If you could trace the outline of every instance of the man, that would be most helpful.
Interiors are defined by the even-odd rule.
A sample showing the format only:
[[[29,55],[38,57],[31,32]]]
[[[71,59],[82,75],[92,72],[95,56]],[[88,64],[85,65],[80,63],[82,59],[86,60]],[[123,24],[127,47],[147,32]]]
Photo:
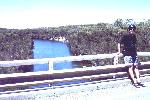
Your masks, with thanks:
[[[123,54],[124,58],[125,65],[126,64],[132,64],[132,65],[128,67],[128,71],[131,78],[131,80],[134,86],[137,87],[141,86],[142,85],[140,80],[140,76],[138,68],[138,63],[137,50],[136,46],[137,42],[135,31],[136,30],[136,26],[134,25],[129,25],[127,34],[123,35],[121,38],[120,43],[118,43],[118,52]]]

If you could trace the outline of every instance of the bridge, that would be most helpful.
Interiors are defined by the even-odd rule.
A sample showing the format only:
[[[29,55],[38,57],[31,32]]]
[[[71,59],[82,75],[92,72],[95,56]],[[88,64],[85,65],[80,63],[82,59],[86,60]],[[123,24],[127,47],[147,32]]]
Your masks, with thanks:
[[[11,96],[11,94],[18,93],[20,94],[25,93],[31,93],[34,91],[41,91],[51,89],[53,89],[57,87],[72,87],[78,85],[90,86],[90,84],[99,84],[99,82],[105,83],[105,81],[120,80],[124,79],[123,80],[124,83],[126,78],[128,84],[129,83],[131,82],[128,80],[128,75],[126,72],[125,68],[130,65],[132,64],[119,64],[118,61],[119,57],[122,57],[122,54],[118,55],[116,54],[118,53],[114,53],[110,54],[106,54],[88,55],[73,56],[63,57],[52,58],[34,59],[23,60],[5,61],[0,61],[0,67],[8,67],[24,65],[44,64],[46,63],[50,66],[48,71],[36,72],[19,73],[7,74],[1,74],[0,77],[0,97],[4,97],[2,96],[7,95]],[[114,65],[109,65],[93,67],[88,67],[71,69],[59,70],[53,70],[53,65],[54,63],[72,61],[92,60],[97,59],[107,59],[105,58],[109,58],[114,60]],[[147,77],[149,76],[150,72],[150,61],[146,61],[148,62],[141,62],[140,69],[140,73],[143,78],[143,80],[148,80]],[[53,85],[55,84],[69,82],[73,82],[77,81],[84,81],[78,84],[73,84],[58,86]],[[138,56],[144,57],[146,56],[150,56],[150,52],[138,52]],[[40,88],[31,88],[31,87],[39,85],[44,85],[42,84],[47,84],[48,86]],[[104,87],[107,83],[100,87],[106,88]],[[148,76],[146,77],[143,76]]]

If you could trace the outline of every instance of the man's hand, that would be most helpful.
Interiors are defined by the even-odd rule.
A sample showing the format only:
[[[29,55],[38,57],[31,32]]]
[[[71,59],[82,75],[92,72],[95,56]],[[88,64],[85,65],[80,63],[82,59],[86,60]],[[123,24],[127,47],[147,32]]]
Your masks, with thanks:
[[[117,51],[116,56],[120,57],[124,55],[120,52],[118,52]]]

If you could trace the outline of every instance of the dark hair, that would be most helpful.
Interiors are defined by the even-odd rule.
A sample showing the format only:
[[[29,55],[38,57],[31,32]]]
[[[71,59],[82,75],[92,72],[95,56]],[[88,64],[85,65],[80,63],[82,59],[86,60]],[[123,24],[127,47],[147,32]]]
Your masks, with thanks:
[[[129,25],[128,30],[132,30],[133,28],[134,32],[136,30],[136,26],[134,24],[130,24],[132,25]]]

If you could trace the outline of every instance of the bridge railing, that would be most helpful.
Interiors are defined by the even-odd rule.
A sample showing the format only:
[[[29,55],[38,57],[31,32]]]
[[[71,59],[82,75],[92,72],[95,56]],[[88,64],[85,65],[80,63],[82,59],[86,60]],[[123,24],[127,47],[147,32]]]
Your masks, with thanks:
[[[20,60],[6,61],[0,61],[0,67],[9,67],[14,66],[27,65],[42,64],[48,64],[49,66],[49,71],[52,71],[53,69],[53,64],[56,63],[61,62],[76,61],[88,60],[101,59],[111,58],[114,59],[114,65],[117,65],[119,61],[118,60],[119,57],[122,57],[122,54],[118,55],[117,53],[113,53],[111,54],[103,54],[91,55],[87,55],[71,56],[63,57],[49,58],[33,59],[24,60]],[[138,54],[137,52],[138,56],[144,57],[145,56],[150,56],[150,52],[138,52]]]
[[[110,54],[106,54],[88,55],[73,56],[63,57],[51,58],[33,59],[23,60],[5,61],[0,61],[0,67],[7,67],[25,65],[44,64],[49,64],[49,71],[37,72],[20,73],[6,74],[1,74],[0,77],[0,83],[7,83],[5,84],[0,85],[0,88],[5,88],[21,86],[44,84],[46,83],[48,84],[60,82],[75,80],[83,80],[81,79],[87,80],[85,79],[89,80],[97,78],[97,79],[107,77],[111,77],[117,75],[124,75],[127,73],[125,72],[115,72],[109,71],[112,73],[106,74],[100,74],[104,71],[111,69],[122,68],[125,66],[127,66],[127,64],[118,64],[118,58],[123,56],[121,55],[123,54],[118,55],[117,53],[114,53]],[[59,70],[53,70],[53,65],[54,63],[72,61],[77,61],[88,60],[101,59],[105,59],[108,58],[114,59],[114,64],[116,65],[108,65],[96,67],[78,68],[73,69]],[[138,52],[138,56],[142,57],[149,56],[150,56],[150,52]],[[148,62],[141,62],[141,65],[150,65],[150,61],[146,61]],[[15,80],[18,81],[14,84],[9,81],[11,80]],[[150,71],[149,69],[144,69],[146,70],[141,70],[141,72],[148,71]],[[42,79],[38,80],[31,80],[34,79],[39,79],[39,76]],[[50,77],[55,78],[53,79],[47,79]],[[93,74],[93,73],[98,73],[94,75]],[[23,79],[21,82],[20,79]],[[24,79],[25,81],[25,82],[23,81]],[[148,68],[150,68],[149,66]],[[9,82],[11,83],[8,83]]]

